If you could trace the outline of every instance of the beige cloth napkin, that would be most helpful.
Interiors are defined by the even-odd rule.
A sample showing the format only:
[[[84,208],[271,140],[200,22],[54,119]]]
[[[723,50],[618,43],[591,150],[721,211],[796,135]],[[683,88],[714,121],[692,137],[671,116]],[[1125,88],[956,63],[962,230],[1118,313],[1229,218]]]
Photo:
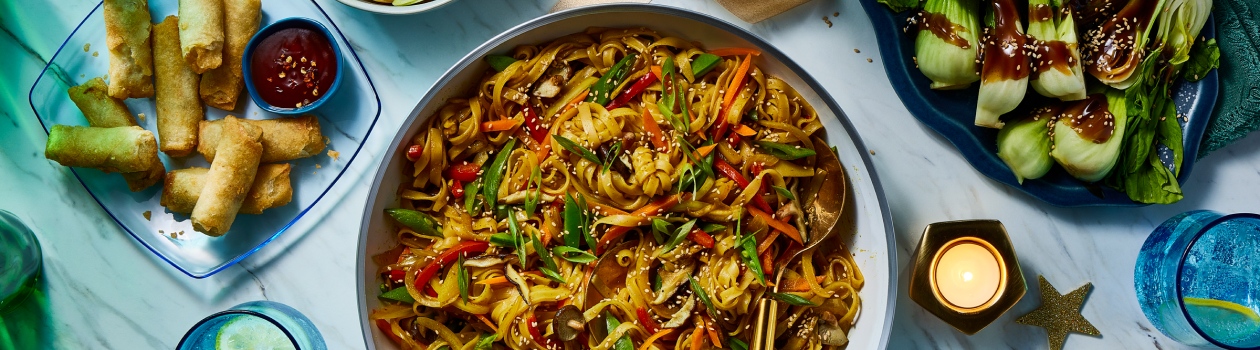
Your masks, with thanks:
[[[568,9],[585,6],[608,3],[648,3],[652,0],[561,0],[554,5],[550,12],[555,12]]]
[[[720,4],[736,16],[745,21],[751,23],[756,23],[784,12],[804,3],[810,0],[715,0]]]

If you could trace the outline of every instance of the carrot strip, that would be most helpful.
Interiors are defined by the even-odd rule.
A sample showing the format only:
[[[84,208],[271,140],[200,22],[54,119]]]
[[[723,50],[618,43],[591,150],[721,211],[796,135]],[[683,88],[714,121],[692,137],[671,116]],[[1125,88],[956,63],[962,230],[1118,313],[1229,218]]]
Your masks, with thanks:
[[[499,277],[494,277],[482,280],[477,282],[476,284],[483,285],[498,285],[510,283],[509,282],[506,277],[502,276],[497,276]]]
[[[758,50],[749,48],[742,48],[735,47],[731,48],[720,48],[708,51],[708,53],[719,56],[742,56],[747,55],[758,56],[762,53]]]
[[[748,209],[751,214],[756,217],[760,217],[764,221],[771,227],[780,231],[797,242],[803,244],[803,240],[798,230],[794,227],[786,223],[776,220],[769,214],[750,206]]]
[[[779,236],[781,232],[777,230],[772,230],[770,234],[761,242],[757,248],[758,255],[764,253],[773,243],[775,239]]]
[[[718,334],[716,330],[713,326],[713,322],[708,322],[704,328],[707,330],[710,339],[713,343],[716,348],[722,348],[722,343]]]
[[[520,121],[515,119],[502,119],[504,120],[499,120],[483,122],[481,126],[481,131],[484,132],[503,131],[512,129],[519,125]]]
[[[729,107],[733,104],[734,100],[739,94],[739,90],[741,90],[745,77],[750,69],[751,61],[751,55],[748,55],[740,65],[735,76],[732,77],[731,83],[726,90],[723,100],[722,110],[721,114],[724,119],[729,112]]]
[[[697,148],[698,159],[699,158],[705,157],[710,154],[717,144],[710,144],[710,145]]]
[[[563,114],[565,112],[569,109],[574,107],[588,96],[590,92],[590,89],[584,91],[572,100],[568,102],[564,108],[562,108],[559,114]]]
[[[598,202],[592,201],[587,201],[587,209],[595,212],[602,216],[621,215],[630,215],[630,213],[625,212],[617,208],[606,205]]]
[[[660,72],[662,72],[662,70],[661,66],[651,66],[650,69],[656,76],[662,79],[664,78],[664,75]]]
[[[671,333],[673,329],[663,329],[647,338],[640,347],[639,350],[646,350],[657,340],[662,338],[667,335]]]
[[[702,335],[702,325],[695,327],[692,333],[691,338],[691,349],[696,350],[702,349],[701,348],[703,340]]]
[[[751,137],[756,135],[756,131],[746,125],[740,124],[734,131],[738,134],[745,137]]]
[[[672,207],[678,203],[680,199],[680,195],[676,194],[655,202],[651,203],[634,211],[631,215],[646,217],[656,216],[659,212]],[[598,253],[602,253],[604,248],[613,241],[625,235],[630,229],[630,227],[617,226],[613,226],[600,240],[598,244]]]
[[[663,131],[660,129],[659,125],[652,116],[650,110],[645,108],[643,115],[643,119],[644,127],[652,144],[659,150],[666,148],[668,146],[668,142],[665,138]]]
[[[548,157],[552,147],[552,140],[551,135],[557,132],[560,124],[553,125],[551,130],[542,142],[541,149],[537,151],[537,157],[540,161],[544,160]],[[569,102],[566,105],[558,114],[562,115],[572,108],[573,108],[588,96],[590,91],[589,89],[584,91]]]
[[[475,314],[475,316],[492,329],[494,333],[497,333],[498,331],[497,327],[487,318],[484,315],[480,314]]]

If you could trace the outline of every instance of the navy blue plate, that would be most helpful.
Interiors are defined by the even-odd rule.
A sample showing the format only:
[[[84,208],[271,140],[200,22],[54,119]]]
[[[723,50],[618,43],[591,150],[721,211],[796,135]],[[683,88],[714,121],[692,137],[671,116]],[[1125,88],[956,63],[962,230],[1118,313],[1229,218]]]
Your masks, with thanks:
[[[1140,206],[1144,204],[1132,201],[1126,194],[1103,185],[1087,183],[1074,179],[1057,165],[1041,179],[1027,180],[1021,185],[1008,167],[997,155],[996,130],[974,126],[974,116],[979,84],[973,84],[969,89],[950,91],[937,91],[929,89],[930,80],[918,70],[912,60],[914,53],[914,40],[902,32],[903,24],[912,11],[895,13],[875,0],[860,0],[875,30],[884,66],[894,89],[906,107],[915,118],[950,141],[976,170],[994,180],[1011,186],[1029,195],[1056,206]],[[1178,180],[1182,184],[1189,176],[1197,157],[1199,145],[1214,107],[1219,87],[1217,71],[1212,69],[1206,77],[1197,82],[1180,84],[1173,91],[1178,113],[1188,116],[1188,121],[1183,121],[1184,158]],[[1203,29],[1201,35],[1210,38],[1214,38],[1214,25],[1211,18]],[[1161,155],[1168,151],[1165,147]]]

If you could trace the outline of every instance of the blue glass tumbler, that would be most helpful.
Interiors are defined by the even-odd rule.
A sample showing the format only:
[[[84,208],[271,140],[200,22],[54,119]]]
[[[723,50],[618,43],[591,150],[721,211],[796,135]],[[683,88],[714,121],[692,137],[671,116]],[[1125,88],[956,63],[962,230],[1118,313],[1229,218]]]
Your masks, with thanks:
[[[181,340],[177,348],[181,350],[242,349],[255,349],[259,348],[280,349],[327,350],[326,345],[320,333],[311,321],[295,309],[280,303],[268,301],[252,301],[235,306],[228,310],[213,314],[199,321]]]
[[[1134,282],[1138,300],[1145,315],[1156,328],[1174,340],[1192,346],[1214,345],[1229,349],[1260,349],[1260,214],[1223,214],[1211,211],[1190,211],[1170,218],[1154,230],[1146,240],[1139,254],[1134,271]]]
[[[36,287],[42,264],[42,254],[39,242],[31,231],[11,213],[0,209],[0,313],[17,304]]]

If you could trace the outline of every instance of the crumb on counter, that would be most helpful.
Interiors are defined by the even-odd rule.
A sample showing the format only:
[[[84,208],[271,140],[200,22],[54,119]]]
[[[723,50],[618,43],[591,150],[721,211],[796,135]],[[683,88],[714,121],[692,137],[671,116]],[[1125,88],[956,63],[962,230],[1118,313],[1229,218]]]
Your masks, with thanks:
[[[89,52],[91,44],[89,43],[85,43],[83,47],[83,51],[85,52]]]
[[[331,139],[329,137],[325,136],[324,137],[324,142],[326,145],[331,143]]]
[[[146,115],[143,113],[138,113],[137,116],[140,122],[145,122],[146,120]]]
[[[832,16],[833,17],[837,17],[839,16],[839,12],[837,11],[838,12],[834,12]]]
[[[100,52],[95,52],[95,50],[92,54],[93,57],[98,57],[99,53]]]
[[[152,215],[151,211],[144,211],[142,214],[146,221],[151,221],[151,215]]]
[[[873,61],[873,59],[872,58],[868,58],[865,60],[869,63],[872,63]],[[916,68],[917,66],[917,61],[916,63]]]
[[[822,18],[824,22],[825,22],[828,28],[830,28],[834,25],[833,24],[829,19],[828,17],[824,15]]]
[[[315,168],[318,169],[322,168],[323,167],[319,164],[315,164]]]
[[[854,48],[853,51],[856,53],[860,53],[860,50],[858,48]]]
[[[869,154],[871,155],[875,155],[876,153],[872,148],[870,151],[869,149]]]
[[[333,150],[330,150],[326,153],[335,161],[339,159],[340,152]]]

